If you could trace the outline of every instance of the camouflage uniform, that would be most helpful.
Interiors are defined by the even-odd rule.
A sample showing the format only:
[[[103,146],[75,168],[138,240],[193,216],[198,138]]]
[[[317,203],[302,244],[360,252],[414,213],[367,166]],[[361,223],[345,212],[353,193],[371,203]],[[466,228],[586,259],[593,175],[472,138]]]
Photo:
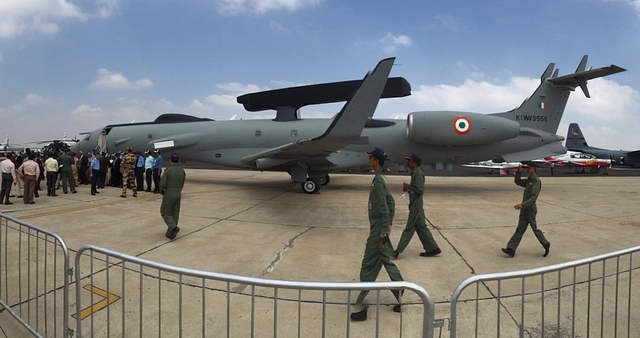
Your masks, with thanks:
[[[123,177],[122,186],[122,197],[126,197],[127,188],[129,185],[133,192],[133,196],[135,197],[137,196],[137,192],[135,178],[135,168],[137,160],[135,155],[132,151],[128,151],[124,156],[121,164],[122,168]]]

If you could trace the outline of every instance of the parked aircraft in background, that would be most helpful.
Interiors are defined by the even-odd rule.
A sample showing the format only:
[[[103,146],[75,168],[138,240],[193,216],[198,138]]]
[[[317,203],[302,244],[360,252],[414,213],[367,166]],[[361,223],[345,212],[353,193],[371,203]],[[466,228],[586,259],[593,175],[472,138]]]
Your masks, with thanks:
[[[488,170],[489,174],[494,174],[496,171],[503,175],[508,174],[511,172],[516,172],[521,165],[521,162],[494,162],[491,160],[486,161],[482,161],[475,163],[462,164],[463,167],[475,168]]]
[[[623,150],[615,150],[592,147],[587,144],[586,139],[580,129],[579,125],[576,123],[571,123],[568,128],[566,144],[566,149],[588,153],[594,155],[599,158],[607,158],[612,160],[614,166],[617,165],[621,165],[630,166],[636,168],[640,167],[640,150],[631,151]]]
[[[600,172],[601,168],[607,168],[611,167],[612,159],[602,159],[590,154],[573,151],[568,151],[567,153],[561,155],[551,156],[535,160],[533,160],[541,165],[550,166],[552,162],[556,168],[574,168],[576,173],[580,171],[585,172],[584,168],[589,168],[591,172]]]
[[[80,141],[75,138],[71,140],[67,140],[66,132],[61,140],[49,140],[45,141],[31,142],[32,143],[40,145],[41,144],[45,144],[40,151],[43,154],[47,154],[59,152],[64,152],[68,149],[74,144]]]
[[[454,165],[490,159],[511,162],[562,154],[567,150],[562,146],[563,136],[555,135],[570,93],[579,86],[588,98],[587,80],[622,72],[626,70],[614,65],[585,71],[588,56],[584,56],[575,73],[559,77],[554,63],[550,64],[542,75],[540,84],[533,94],[518,107],[510,111],[493,114],[447,111],[422,111],[409,113],[405,124],[393,119],[372,119],[373,115],[380,98],[410,96],[410,85],[402,78],[388,78],[395,57],[382,60],[375,69],[361,81],[351,81],[296,87],[242,95],[236,99],[249,111],[276,110],[275,120],[240,120],[220,121],[175,114],[163,114],[153,122],[109,125],[87,133],[81,141],[72,147],[76,150],[93,151],[100,143],[101,149],[111,152],[122,151],[131,146],[136,150],[161,149],[163,153],[178,152],[184,161],[191,160],[229,167],[288,172],[294,182],[300,182],[304,192],[313,193],[329,182],[329,173],[351,168],[359,168],[368,166],[368,158],[363,152],[378,146],[387,152],[389,163],[405,164],[404,156],[412,152],[424,155],[423,165],[431,165],[438,169],[452,169]],[[347,101],[341,111],[332,119],[300,119],[299,109],[307,105],[336,102]]]
[[[6,153],[11,152],[18,152],[22,150],[22,146],[18,144],[14,144],[10,143],[9,138],[9,136],[7,135],[4,142],[0,143],[0,152],[2,156],[6,156]]]

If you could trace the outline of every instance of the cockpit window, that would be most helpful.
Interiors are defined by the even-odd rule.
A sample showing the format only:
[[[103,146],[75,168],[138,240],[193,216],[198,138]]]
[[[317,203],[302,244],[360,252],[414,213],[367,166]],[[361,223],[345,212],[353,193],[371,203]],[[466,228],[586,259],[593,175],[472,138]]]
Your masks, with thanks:
[[[85,137],[84,136],[83,141],[89,141],[91,136],[91,133],[87,133]]]

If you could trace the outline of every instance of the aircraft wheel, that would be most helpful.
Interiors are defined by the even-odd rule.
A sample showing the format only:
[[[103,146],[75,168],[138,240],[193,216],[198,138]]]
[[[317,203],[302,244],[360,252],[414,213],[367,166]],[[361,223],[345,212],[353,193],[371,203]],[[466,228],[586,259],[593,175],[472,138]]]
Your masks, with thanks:
[[[490,169],[489,172],[489,174],[494,174],[494,170],[492,169]]]
[[[316,180],[310,178],[305,182],[301,183],[301,187],[304,192],[308,194],[314,194],[318,192],[320,187],[320,186]]]
[[[321,186],[325,186],[330,182],[330,178],[329,175],[326,175],[322,177],[318,177],[317,179]]]

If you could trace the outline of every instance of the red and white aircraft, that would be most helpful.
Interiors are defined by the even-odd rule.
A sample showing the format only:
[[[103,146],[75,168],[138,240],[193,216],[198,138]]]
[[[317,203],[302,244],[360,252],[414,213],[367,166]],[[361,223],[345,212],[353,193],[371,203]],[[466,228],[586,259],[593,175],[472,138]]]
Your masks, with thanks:
[[[575,168],[576,173],[582,168],[583,173],[585,168],[590,168],[590,172],[599,172],[601,168],[607,169],[611,167],[612,161],[609,159],[600,159],[593,155],[574,151],[569,151],[564,154],[532,160],[542,166],[552,166],[560,168]],[[489,173],[500,172],[500,174],[506,174],[517,171],[521,164],[520,162],[504,162],[500,163],[489,160],[475,163],[465,164],[461,165],[467,167],[488,169]]]
[[[612,163],[611,159],[600,159],[593,155],[574,151],[568,151],[567,153],[560,155],[546,157],[542,159],[533,160],[541,165],[550,166],[553,164],[555,167],[568,168],[574,168],[577,173],[581,167],[583,172],[585,168],[590,168],[590,172],[599,172],[601,168],[609,169]]]

